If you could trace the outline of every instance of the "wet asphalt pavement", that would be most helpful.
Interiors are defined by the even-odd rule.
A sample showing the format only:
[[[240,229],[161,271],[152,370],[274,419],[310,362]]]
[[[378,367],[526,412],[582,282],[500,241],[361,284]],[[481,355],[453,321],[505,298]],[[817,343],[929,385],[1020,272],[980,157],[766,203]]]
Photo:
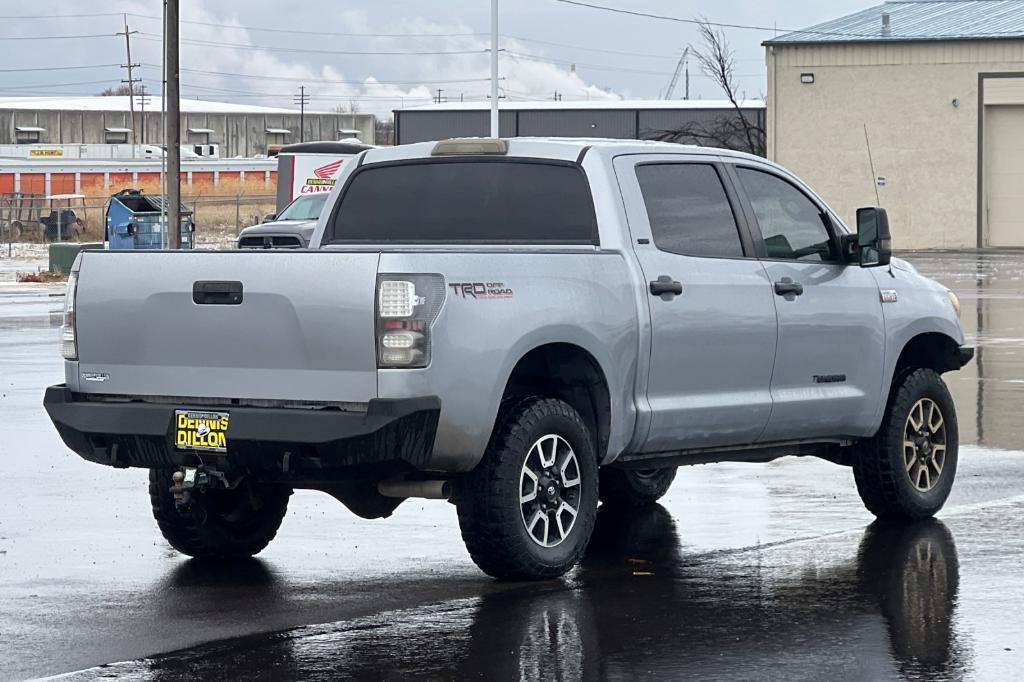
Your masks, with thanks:
[[[849,470],[817,460],[788,458],[767,465],[723,464],[682,469],[672,490],[657,507],[633,515],[602,508],[588,556],[566,579],[538,584],[499,584],[478,573],[462,546],[453,506],[441,502],[409,501],[388,520],[364,522],[322,493],[297,491],[279,536],[258,559],[235,565],[206,565],[181,558],[162,541],[149,512],[145,472],[113,470],[85,463],[64,448],[41,408],[43,387],[63,380],[57,348],[59,296],[0,295],[0,680],[74,672],[72,680],[114,676],[135,679],[619,679],[829,679],[1020,680],[1024,666],[1024,458],[1020,412],[1024,402],[1024,255],[931,254],[910,260],[961,294],[965,332],[979,347],[975,364],[948,377],[958,407],[962,446],[954,495],[937,520],[902,529],[879,528],[860,504]]]

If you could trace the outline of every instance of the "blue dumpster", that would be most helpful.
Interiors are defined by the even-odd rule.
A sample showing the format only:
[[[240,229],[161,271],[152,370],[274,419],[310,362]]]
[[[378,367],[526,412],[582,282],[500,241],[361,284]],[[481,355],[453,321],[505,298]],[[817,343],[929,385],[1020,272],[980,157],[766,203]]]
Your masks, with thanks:
[[[134,189],[125,189],[113,195],[108,204],[106,214],[106,234],[110,250],[125,249],[162,249],[161,229],[162,199],[160,195],[150,195]],[[193,246],[194,224],[191,211],[183,203],[180,208],[181,230],[181,248],[190,250]]]

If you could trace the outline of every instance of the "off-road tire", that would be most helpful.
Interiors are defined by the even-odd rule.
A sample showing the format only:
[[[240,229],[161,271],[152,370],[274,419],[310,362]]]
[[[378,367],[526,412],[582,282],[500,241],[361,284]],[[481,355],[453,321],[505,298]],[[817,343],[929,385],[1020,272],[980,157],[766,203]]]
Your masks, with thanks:
[[[561,576],[580,560],[590,539],[596,518],[598,499],[598,466],[591,435],[578,413],[568,403],[552,398],[531,397],[516,402],[503,410],[482,461],[460,481],[456,497],[459,522],[464,542],[473,560],[482,571],[500,580],[543,580]],[[541,438],[550,434],[558,435],[567,442],[575,454],[578,464],[581,490],[576,520],[559,545],[545,548],[533,540],[527,530],[520,502],[522,470],[532,447]]]
[[[217,490],[195,494],[195,501],[188,509],[178,510],[171,490],[173,469],[150,469],[149,492],[153,514],[163,536],[173,548],[186,555],[196,558],[238,559],[256,555],[266,547],[275,536],[285,515],[291,490],[279,484],[245,481],[235,490]]]
[[[599,481],[600,499],[606,505],[623,507],[640,508],[652,505],[667,493],[676,476],[677,466],[648,470],[625,469],[613,467],[604,467],[600,469]]]
[[[853,470],[857,489],[867,509],[881,520],[905,522],[931,517],[942,508],[951,490],[956,472],[958,456],[958,432],[955,409],[951,395],[939,374],[933,370],[923,368],[905,372],[895,378],[881,426],[874,437],[860,445],[854,459]],[[923,398],[931,399],[939,408],[945,424],[946,451],[941,473],[933,487],[925,492],[917,489],[912,483],[905,464],[904,445],[904,431],[910,410]]]

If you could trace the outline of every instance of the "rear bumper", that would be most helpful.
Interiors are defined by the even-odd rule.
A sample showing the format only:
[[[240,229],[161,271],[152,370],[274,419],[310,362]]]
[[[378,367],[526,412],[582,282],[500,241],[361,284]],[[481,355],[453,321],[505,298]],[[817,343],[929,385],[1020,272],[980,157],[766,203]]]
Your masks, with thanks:
[[[440,411],[440,400],[436,396],[397,400],[370,400],[366,413],[323,409],[274,408],[204,405],[201,399],[185,404],[157,403],[137,401],[112,402],[73,392],[63,384],[47,388],[43,405],[66,445],[86,460],[111,466],[153,468],[186,466],[219,460],[231,466],[318,478],[316,472],[394,465],[396,469],[424,469],[429,464]],[[176,449],[173,444],[174,410],[183,408],[229,412],[228,445],[225,454]]]

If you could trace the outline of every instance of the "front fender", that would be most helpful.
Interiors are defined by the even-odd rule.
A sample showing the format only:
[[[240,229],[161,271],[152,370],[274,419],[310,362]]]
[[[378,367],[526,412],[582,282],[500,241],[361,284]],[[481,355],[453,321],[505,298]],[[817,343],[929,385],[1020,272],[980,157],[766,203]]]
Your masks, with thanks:
[[[947,289],[941,285],[911,272],[897,270],[895,276],[879,275],[879,284],[882,289],[896,290],[898,300],[894,303],[886,303],[882,306],[886,328],[886,342],[884,374],[876,412],[875,425],[880,425],[892,386],[898,360],[902,352],[913,339],[923,334],[942,334],[958,346],[964,345],[964,335],[958,318],[948,297]]]

